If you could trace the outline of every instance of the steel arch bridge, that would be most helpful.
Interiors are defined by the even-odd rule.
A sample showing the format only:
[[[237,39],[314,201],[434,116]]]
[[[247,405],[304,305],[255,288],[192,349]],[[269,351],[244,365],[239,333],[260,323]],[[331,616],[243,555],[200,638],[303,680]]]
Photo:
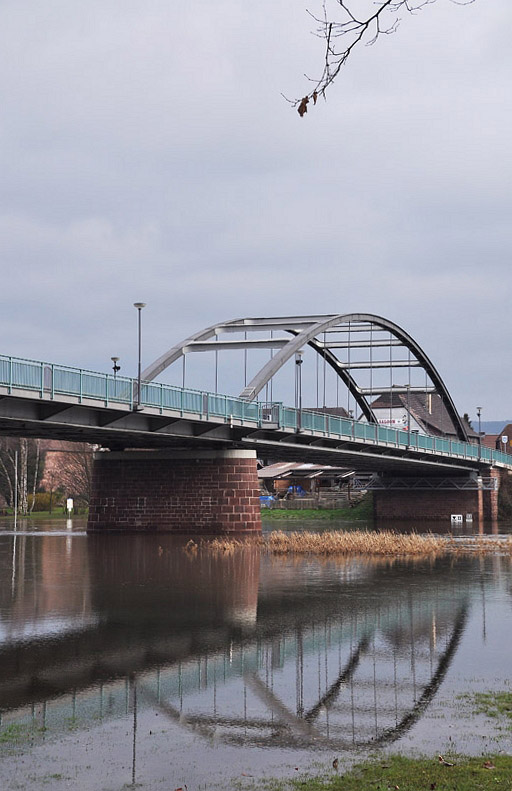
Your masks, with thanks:
[[[218,353],[227,350],[244,350],[247,371],[247,353],[254,349],[268,349],[270,358],[247,383],[247,376],[239,398],[248,401],[254,401],[283,366],[292,359],[300,363],[302,351],[307,347],[313,350],[323,362],[325,388],[325,365],[329,367],[352,396],[364,417],[371,423],[378,423],[372,408],[372,399],[385,393],[402,394],[434,394],[440,397],[459,440],[469,442],[467,427],[459,415],[447,388],[433,363],[417,342],[400,326],[380,316],[364,313],[349,313],[267,318],[238,318],[218,323],[197,332],[172,347],[144,370],[141,377],[144,382],[150,382],[181,358],[183,365],[183,387],[185,376],[185,357],[192,353],[215,352],[216,367]],[[393,381],[394,371],[407,369],[407,382],[398,384]],[[413,378],[414,368],[425,381],[419,384],[417,375]]]

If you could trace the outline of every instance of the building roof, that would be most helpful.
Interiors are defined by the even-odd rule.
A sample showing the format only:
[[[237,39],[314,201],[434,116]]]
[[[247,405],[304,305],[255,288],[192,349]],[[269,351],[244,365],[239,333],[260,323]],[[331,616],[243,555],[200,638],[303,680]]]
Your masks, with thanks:
[[[418,424],[422,426],[427,433],[438,435],[457,436],[452,420],[441,397],[435,393],[398,393],[393,391],[384,393],[371,403],[372,410],[381,410],[395,408],[403,408],[411,414]],[[465,420],[468,436],[472,438],[477,438],[478,434]]]
[[[334,475],[342,477],[346,477],[352,474],[352,471],[346,468],[308,463],[288,462],[282,462],[266,466],[258,470],[258,477],[262,479],[273,479],[290,477],[313,478],[329,475]]]

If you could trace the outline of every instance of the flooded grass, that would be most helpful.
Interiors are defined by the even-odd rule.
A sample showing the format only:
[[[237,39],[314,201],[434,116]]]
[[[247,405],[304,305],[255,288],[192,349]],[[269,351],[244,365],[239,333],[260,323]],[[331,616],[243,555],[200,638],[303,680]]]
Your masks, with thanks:
[[[306,788],[310,791],[361,791],[361,789],[375,789],[381,791],[396,789],[403,791],[427,791],[431,789],[437,791],[485,791],[498,788],[510,789],[510,778],[512,774],[512,756],[499,754],[479,757],[467,757],[459,756],[447,757],[437,756],[430,758],[409,758],[401,756],[392,756],[366,761],[355,766],[345,773],[334,758],[331,777],[302,777],[292,781],[268,780],[251,788],[269,791],[281,791]]]
[[[447,543],[447,550],[453,554],[474,553],[486,554],[498,552],[504,554],[512,554],[512,535],[495,536],[480,535],[478,536],[471,536],[460,538],[455,538],[451,535],[445,539]]]
[[[461,695],[459,699],[472,706],[472,713],[481,714],[502,724],[506,724],[507,728],[512,728],[512,692],[508,691],[488,691],[484,692],[478,692],[471,695],[467,694]]]
[[[19,723],[13,723],[0,729],[0,744],[7,744],[11,745],[26,741],[30,738],[30,732],[27,726]]]

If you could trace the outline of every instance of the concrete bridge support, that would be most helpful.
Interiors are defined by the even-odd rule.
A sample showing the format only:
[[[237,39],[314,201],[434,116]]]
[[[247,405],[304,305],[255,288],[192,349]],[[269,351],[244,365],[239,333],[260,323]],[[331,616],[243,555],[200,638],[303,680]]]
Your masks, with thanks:
[[[451,514],[462,514],[465,520],[467,515],[471,514],[474,521],[478,520],[479,524],[496,522],[498,515],[498,495],[500,479],[500,470],[493,468],[486,472],[486,479],[493,478],[496,483],[494,488],[483,487],[476,477],[474,488],[415,488],[394,488],[390,486],[374,491],[374,516],[377,521],[399,521],[403,520],[436,521],[450,521]]]
[[[89,532],[118,531],[205,534],[252,533],[261,531],[261,522],[256,459],[256,452],[248,450],[222,450],[218,451],[144,451],[100,452],[95,455],[94,463],[91,501],[87,528]]]

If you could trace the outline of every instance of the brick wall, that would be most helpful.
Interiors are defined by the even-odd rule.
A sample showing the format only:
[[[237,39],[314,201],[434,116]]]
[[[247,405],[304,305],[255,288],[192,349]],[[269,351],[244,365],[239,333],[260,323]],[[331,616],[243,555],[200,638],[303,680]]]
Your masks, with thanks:
[[[409,491],[391,490],[376,490],[374,494],[374,515],[377,520],[394,520],[443,521],[450,520],[451,514],[460,514],[464,516],[471,512],[474,521],[491,522],[497,520],[498,498],[498,491],[482,490],[413,490]],[[486,475],[498,478],[498,486],[500,477],[499,470],[492,468]]]
[[[374,515],[377,520],[396,520],[441,521],[450,520],[451,514],[463,514],[472,513],[474,521],[479,518],[479,504],[478,491],[428,491],[414,490],[408,491],[390,490],[374,491]]]
[[[194,458],[192,453],[177,454],[141,451],[122,453],[98,453],[94,462],[91,502],[89,512],[88,531],[126,530],[131,531],[219,534],[261,531],[259,488],[255,455],[247,451],[230,451],[215,453],[198,452]]]

